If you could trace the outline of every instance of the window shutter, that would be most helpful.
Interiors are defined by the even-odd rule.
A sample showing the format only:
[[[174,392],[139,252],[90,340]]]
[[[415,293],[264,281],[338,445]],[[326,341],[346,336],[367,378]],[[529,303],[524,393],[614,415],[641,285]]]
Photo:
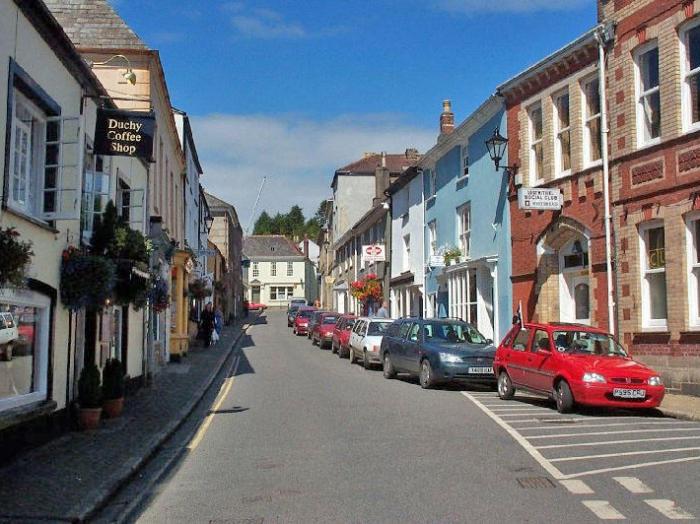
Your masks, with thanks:
[[[69,117],[59,116],[47,118],[46,128],[45,157],[43,182],[41,186],[41,215],[44,220],[78,220],[80,216],[81,164],[82,144],[81,117]]]

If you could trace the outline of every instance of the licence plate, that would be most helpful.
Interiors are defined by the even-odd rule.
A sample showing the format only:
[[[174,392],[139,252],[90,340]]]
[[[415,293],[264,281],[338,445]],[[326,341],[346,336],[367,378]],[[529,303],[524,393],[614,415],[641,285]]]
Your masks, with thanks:
[[[469,367],[468,369],[468,373],[471,374],[493,374],[493,368],[491,367]]]
[[[632,399],[642,399],[646,397],[646,390],[642,389],[635,389],[613,388],[613,397]]]

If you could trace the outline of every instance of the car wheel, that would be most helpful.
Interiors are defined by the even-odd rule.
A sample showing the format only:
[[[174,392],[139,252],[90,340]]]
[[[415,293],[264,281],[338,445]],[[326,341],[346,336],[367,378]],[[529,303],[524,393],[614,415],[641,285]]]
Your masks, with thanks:
[[[568,413],[572,411],[574,403],[574,399],[569,385],[565,380],[561,380],[556,386],[554,391],[554,395],[558,412],[561,413]]]
[[[351,365],[356,363],[356,359],[353,348],[351,347],[350,346],[349,353],[349,360]]]
[[[345,349],[344,349],[342,345],[339,345],[338,354],[339,358],[347,358],[348,356],[348,351]]]
[[[384,378],[388,379],[392,379],[396,377],[396,372],[391,361],[390,353],[386,352],[383,359],[383,374]]]
[[[365,370],[369,370],[371,368],[366,350],[364,350],[363,355],[363,366]]]
[[[337,348],[333,341],[332,343],[331,341],[331,350],[332,354],[336,354],[337,352]]]
[[[515,389],[509,376],[506,371],[501,371],[498,377],[497,389],[499,397],[504,400],[509,400],[513,398],[515,393]]]
[[[429,389],[435,386],[435,382],[432,367],[428,359],[426,358],[421,362],[419,378],[420,384],[423,389]]]

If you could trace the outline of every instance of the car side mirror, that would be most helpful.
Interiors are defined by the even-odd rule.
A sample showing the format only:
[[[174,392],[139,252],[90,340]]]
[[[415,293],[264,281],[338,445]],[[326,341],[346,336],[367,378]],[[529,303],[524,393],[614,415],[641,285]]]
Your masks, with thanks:
[[[493,340],[491,339],[486,339],[486,344],[493,344]]]

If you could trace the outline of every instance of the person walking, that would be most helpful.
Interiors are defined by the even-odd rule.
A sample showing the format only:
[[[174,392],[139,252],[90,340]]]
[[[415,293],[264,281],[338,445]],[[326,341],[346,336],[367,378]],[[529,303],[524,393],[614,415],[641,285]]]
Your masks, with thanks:
[[[223,314],[220,307],[217,307],[214,313],[214,331],[212,334],[214,343],[218,342],[220,338],[223,325]]]
[[[388,319],[390,318],[389,309],[389,305],[387,301],[383,301],[382,306],[377,312],[375,317]]]
[[[209,347],[212,342],[212,333],[215,327],[215,315],[213,311],[213,307],[211,303],[208,303],[205,308],[201,315],[200,325],[204,339],[205,347]]]

